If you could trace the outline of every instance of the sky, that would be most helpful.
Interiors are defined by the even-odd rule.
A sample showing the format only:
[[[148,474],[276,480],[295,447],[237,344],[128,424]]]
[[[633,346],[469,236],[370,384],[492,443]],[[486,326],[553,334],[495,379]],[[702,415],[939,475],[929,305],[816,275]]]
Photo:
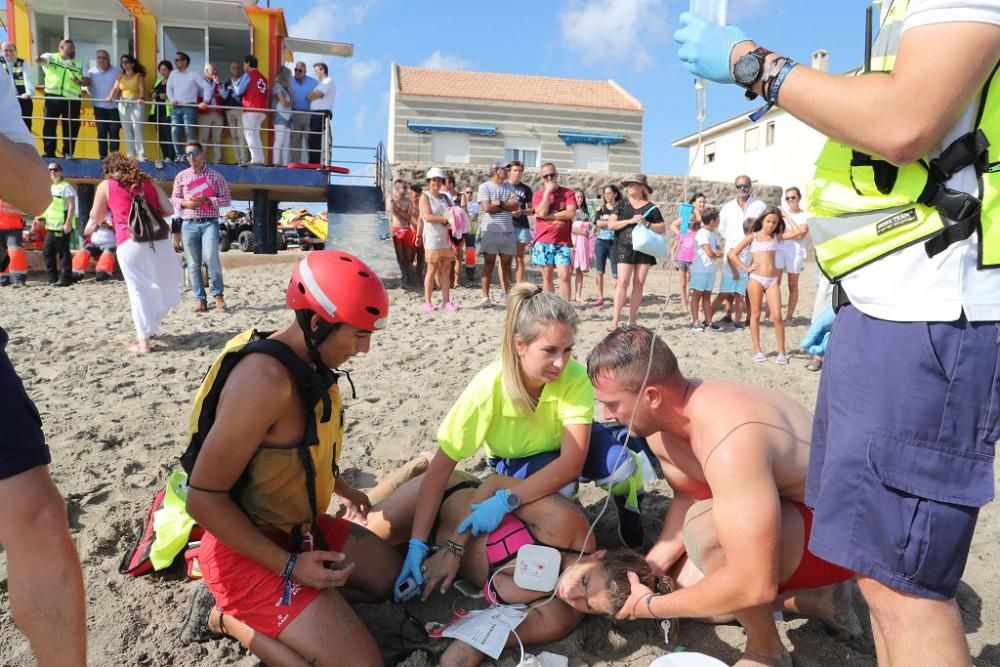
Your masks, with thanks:
[[[679,15],[689,4],[675,0],[511,0],[496,2],[439,0],[429,12],[427,3],[404,0],[271,0],[271,7],[283,6],[291,36],[354,43],[354,57],[328,59],[338,90],[334,119],[335,143],[372,146],[386,139],[391,64],[590,79],[615,79],[645,107],[642,168],[646,173],[683,174],[687,167],[687,150],[669,146],[672,141],[697,130],[692,76],[678,62],[673,35]],[[860,64],[864,55],[864,0],[729,0],[729,23],[740,27],[759,44],[808,65],[813,50],[827,49],[831,72],[843,72]],[[737,87],[709,84],[707,126],[754,109],[759,103],[747,102]]]

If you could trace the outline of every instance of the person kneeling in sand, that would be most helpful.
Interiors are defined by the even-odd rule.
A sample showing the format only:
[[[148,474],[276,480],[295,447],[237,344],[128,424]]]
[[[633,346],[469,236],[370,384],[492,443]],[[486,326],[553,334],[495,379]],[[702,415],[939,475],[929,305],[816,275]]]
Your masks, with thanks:
[[[811,601],[802,595],[800,612],[833,618],[836,613],[831,585],[849,580],[853,573],[816,557],[806,549],[813,519],[812,510],[803,505],[813,416],[802,406],[785,395],[764,388],[728,382],[685,378],[670,347],[648,329],[632,325],[609,334],[588,356],[588,373],[607,415],[627,425],[634,412],[631,432],[647,440],[676,496],[668,507],[660,537],[646,557],[656,573],[675,572],[682,588],[663,596],[636,581],[618,618],[706,618],[733,614],[748,633],[748,644],[738,665],[792,665],[792,661],[778,635],[773,616],[774,605],[797,592],[827,587],[826,600]],[[647,383],[642,387],[652,347],[652,362]],[[698,570],[692,574],[684,553]]]
[[[191,442],[181,461],[190,475],[187,510],[206,530],[198,555],[207,588],[199,587],[181,639],[188,641],[206,638],[205,628],[234,637],[268,665],[382,665],[376,641],[345,600],[385,600],[392,589],[389,574],[397,572],[402,561],[389,546],[361,526],[322,513],[335,493],[350,513],[364,515],[370,506],[367,497],[339,478],[337,462],[343,441],[343,409],[334,368],[369,348],[372,333],[385,327],[389,298],[379,278],[370,268],[348,253],[330,250],[310,253],[294,270],[285,301],[296,314],[296,321],[265,339],[252,329],[231,340],[213,365],[197,394],[191,422]]]
[[[513,488],[519,481],[494,474],[483,481],[466,472],[452,471],[429,537],[441,547],[420,565],[425,579],[424,601],[435,591],[447,592],[457,575],[483,589],[486,600],[492,604],[524,604],[536,607],[516,630],[524,644],[539,644],[557,641],[568,635],[579,624],[585,614],[616,615],[630,594],[629,572],[645,585],[666,593],[673,589],[670,577],[657,577],[639,552],[597,550],[587,519],[576,504],[556,493],[522,505],[506,517],[494,531],[475,537],[457,531],[475,503],[483,502],[502,488]],[[391,475],[368,494],[374,503],[366,517],[353,519],[392,545],[404,545],[410,535],[421,484],[433,455],[428,452]],[[514,582],[513,567],[518,550],[527,543],[548,546],[561,551],[561,575],[556,588],[556,598],[549,602],[550,594],[521,588]],[[439,663],[444,666],[477,665],[484,658],[481,653],[459,640],[448,646]],[[517,645],[511,634],[507,645]]]

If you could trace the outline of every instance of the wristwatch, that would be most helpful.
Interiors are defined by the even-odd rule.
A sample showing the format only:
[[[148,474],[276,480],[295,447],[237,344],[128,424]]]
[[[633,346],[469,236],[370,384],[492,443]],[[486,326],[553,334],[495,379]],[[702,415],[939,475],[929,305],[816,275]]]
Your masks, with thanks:
[[[735,83],[747,89],[745,95],[748,100],[754,100],[758,95],[752,91],[752,86],[760,80],[764,70],[764,64],[766,56],[771,53],[767,48],[760,47],[744,55],[738,59],[734,67],[733,76]]]
[[[516,494],[508,490],[505,496],[505,501],[508,511],[512,512],[520,506],[521,502],[520,497]]]

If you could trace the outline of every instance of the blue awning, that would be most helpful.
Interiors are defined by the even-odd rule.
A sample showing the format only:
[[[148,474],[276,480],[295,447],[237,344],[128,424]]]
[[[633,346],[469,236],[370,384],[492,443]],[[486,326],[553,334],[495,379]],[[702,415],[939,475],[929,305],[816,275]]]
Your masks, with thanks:
[[[493,136],[496,134],[496,127],[491,125],[457,124],[440,122],[420,121],[408,121],[407,124],[408,129],[416,133],[446,132],[470,134],[474,135]]]
[[[558,135],[564,142],[568,146],[580,143],[607,145],[615,144],[623,142],[628,139],[627,135],[620,133],[613,133],[597,132],[578,130],[559,130]]]

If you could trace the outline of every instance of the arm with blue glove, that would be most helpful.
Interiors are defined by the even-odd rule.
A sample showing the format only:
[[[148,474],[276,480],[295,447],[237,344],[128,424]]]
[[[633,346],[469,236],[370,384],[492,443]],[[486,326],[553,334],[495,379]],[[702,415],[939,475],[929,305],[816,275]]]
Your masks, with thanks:
[[[469,530],[473,536],[492,532],[499,526],[505,515],[516,509],[520,501],[510,502],[518,497],[510,493],[506,487],[498,490],[491,496],[485,500],[477,503],[473,503],[470,507],[472,511],[458,526],[457,533],[462,534]]]
[[[823,357],[828,343],[835,318],[835,314],[832,306],[829,306],[815,318],[800,344],[800,348],[817,357]]]

